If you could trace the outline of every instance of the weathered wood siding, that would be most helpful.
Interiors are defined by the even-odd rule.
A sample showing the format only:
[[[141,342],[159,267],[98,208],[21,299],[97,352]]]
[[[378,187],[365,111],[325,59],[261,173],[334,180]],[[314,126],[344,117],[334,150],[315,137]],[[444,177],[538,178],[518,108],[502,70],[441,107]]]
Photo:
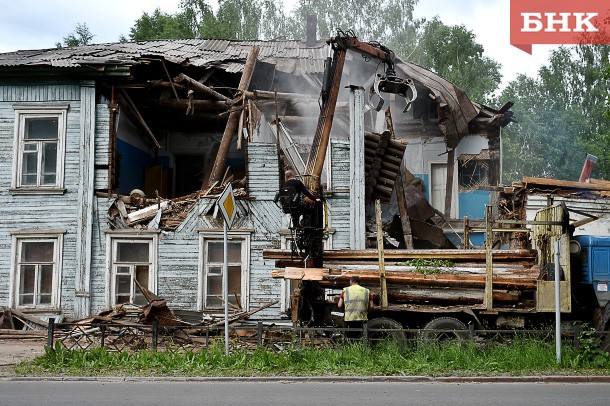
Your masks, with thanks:
[[[329,200],[330,221],[329,223],[331,228],[336,229],[333,238],[333,249],[349,248],[350,232],[350,171],[349,148],[349,142],[340,140],[331,140],[330,147],[332,196]]]
[[[256,199],[261,199],[272,200],[279,187],[279,173],[280,169],[278,165],[278,152],[275,144],[255,142],[248,144],[248,187],[249,195]]]
[[[238,216],[235,220],[232,229],[242,229],[253,230],[250,235],[249,294],[249,308],[253,309],[281,297],[281,281],[271,278],[274,261],[264,261],[261,254],[265,248],[280,247],[279,231],[284,214],[272,201],[279,186],[277,151],[274,144],[252,143],[248,145],[248,179],[256,185],[255,190],[250,192],[250,199],[237,201]],[[205,215],[214,199],[201,199],[189,215],[175,232],[162,233],[159,237],[157,260],[158,265],[157,294],[166,299],[171,308],[197,310],[199,295],[199,279],[201,270],[200,231],[215,231],[222,240],[222,223]],[[108,276],[107,249],[106,245],[107,211],[112,201],[104,198],[96,198],[92,268],[92,309],[94,313],[107,308]],[[280,316],[280,303],[257,314],[256,317],[276,318]],[[260,178],[266,179],[261,183]]]
[[[79,196],[78,190],[80,181],[81,139],[81,88],[78,82],[71,82],[46,84],[41,82],[37,84],[25,83],[12,83],[8,85],[0,85],[0,263],[0,306],[9,306],[9,284],[11,273],[11,248],[12,243],[11,232],[41,230],[65,230],[63,245],[63,261],[61,275],[61,291],[59,309],[63,314],[72,315],[74,307],[74,297],[77,254],[76,255]],[[13,158],[15,119],[13,104],[24,102],[68,102],[65,159],[65,193],[36,195],[12,194],[10,191],[14,165]]]
[[[109,152],[110,148],[109,144],[110,128],[110,111],[108,105],[104,104],[97,104],[96,109],[95,136],[95,163],[96,167],[95,172],[95,184],[94,186],[96,190],[105,189],[109,188],[108,178],[109,174],[108,170],[109,160]]]

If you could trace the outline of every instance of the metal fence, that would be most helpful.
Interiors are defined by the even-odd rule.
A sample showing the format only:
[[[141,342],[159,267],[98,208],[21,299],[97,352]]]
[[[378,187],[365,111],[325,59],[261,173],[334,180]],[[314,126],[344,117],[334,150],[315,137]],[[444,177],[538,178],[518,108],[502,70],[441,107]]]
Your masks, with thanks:
[[[488,342],[505,342],[522,336],[550,342],[554,340],[555,329],[525,330],[475,330],[472,324],[468,330],[420,329],[370,329],[366,323],[363,328],[353,329],[334,327],[316,328],[266,323],[262,321],[252,323],[241,323],[230,326],[231,347],[235,349],[264,347],[281,351],[288,346],[309,346],[330,347],[343,344],[347,341],[359,341],[373,344],[381,340],[393,339],[400,345],[412,345],[428,341],[455,341],[483,343]],[[94,348],[104,348],[110,351],[137,351],[142,350],[165,351],[194,351],[208,349],[213,343],[224,339],[223,329],[218,327],[200,326],[165,326],[155,322],[151,325],[131,323],[56,323],[50,318],[48,328],[48,345],[51,349],[58,345],[70,350],[90,350]],[[583,329],[579,324],[575,324],[571,331],[562,331],[562,339],[571,341],[577,349]],[[605,338],[598,333],[601,343]]]

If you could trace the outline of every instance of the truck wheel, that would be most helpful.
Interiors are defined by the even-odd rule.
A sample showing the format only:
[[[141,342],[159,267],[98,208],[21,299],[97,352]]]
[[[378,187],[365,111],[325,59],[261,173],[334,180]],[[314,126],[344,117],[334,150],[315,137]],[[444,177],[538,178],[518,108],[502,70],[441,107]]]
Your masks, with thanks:
[[[439,317],[433,319],[425,325],[424,329],[419,332],[419,338],[424,341],[438,341],[438,342],[455,340],[460,341],[466,341],[469,337],[469,333],[465,324],[461,321],[452,317]],[[428,330],[447,330],[445,331],[426,331]]]
[[[402,325],[396,321],[392,319],[384,317],[377,317],[379,318],[374,318],[368,321],[368,330],[380,330],[378,331],[369,331],[369,338],[373,343],[381,340],[388,339],[392,340],[401,346],[407,343],[407,339],[405,333],[402,329]]]

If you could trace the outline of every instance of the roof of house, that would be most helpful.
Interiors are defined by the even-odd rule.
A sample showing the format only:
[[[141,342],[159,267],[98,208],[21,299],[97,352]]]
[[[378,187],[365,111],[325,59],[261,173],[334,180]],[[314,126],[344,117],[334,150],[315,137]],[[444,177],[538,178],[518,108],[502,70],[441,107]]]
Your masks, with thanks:
[[[91,68],[97,70],[103,66],[128,67],[147,63],[151,59],[160,59],[180,65],[202,67],[216,67],[228,72],[237,73],[242,71],[249,51],[256,44],[259,48],[258,61],[273,64],[278,71],[297,75],[318,74],[324,72],[324,65],[328,52],[325,42],[319,41],[311,47],[304,42],[291,40],[257,41],[243,41],[200,39],[178,39],[174,40],[163,40],[100,44],[72,47],[35,50],[24,50],[0,54],[0,68],[19,68],[40,67],[63,68]],[[468,123],[476,117],[482,109],[489,110],[487,116],[493,116],[496,112],[472,102],[464,92],[452,83],[430,71],[414,64],[397,60],[396,66],[398,75],[412,78],[430,90],[430,96],[435,100],[439,110],[439,128],[446,137],[448,147],[452,148],[456,146],[461,138],[469,133]]]

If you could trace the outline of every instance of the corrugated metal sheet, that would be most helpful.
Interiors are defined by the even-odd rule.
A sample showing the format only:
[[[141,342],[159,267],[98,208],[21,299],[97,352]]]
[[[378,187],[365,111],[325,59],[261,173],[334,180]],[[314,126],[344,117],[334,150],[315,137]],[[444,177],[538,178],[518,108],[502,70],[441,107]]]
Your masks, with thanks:
[[[36,66],[69,67],[80,67],[90,65],[131,65],[139,63],[142,58],[163,58],[176,64],[190,64],[195,66],[218,65],[230,72],[241,72],[246,58],[252,46],[256,45],[260,47],[259,59],[278,65],[279,70],[291,73],[307,73],[322,72],[327,51],[324,43],[320,42],[318,46],[313,48],[306,48],[303,43],[296,41],[239,41],[196,39],[183,39],[179,40],[146,41],[123,43],[111,43],[67,48],[19,51],[0,54],[0,67]]]

